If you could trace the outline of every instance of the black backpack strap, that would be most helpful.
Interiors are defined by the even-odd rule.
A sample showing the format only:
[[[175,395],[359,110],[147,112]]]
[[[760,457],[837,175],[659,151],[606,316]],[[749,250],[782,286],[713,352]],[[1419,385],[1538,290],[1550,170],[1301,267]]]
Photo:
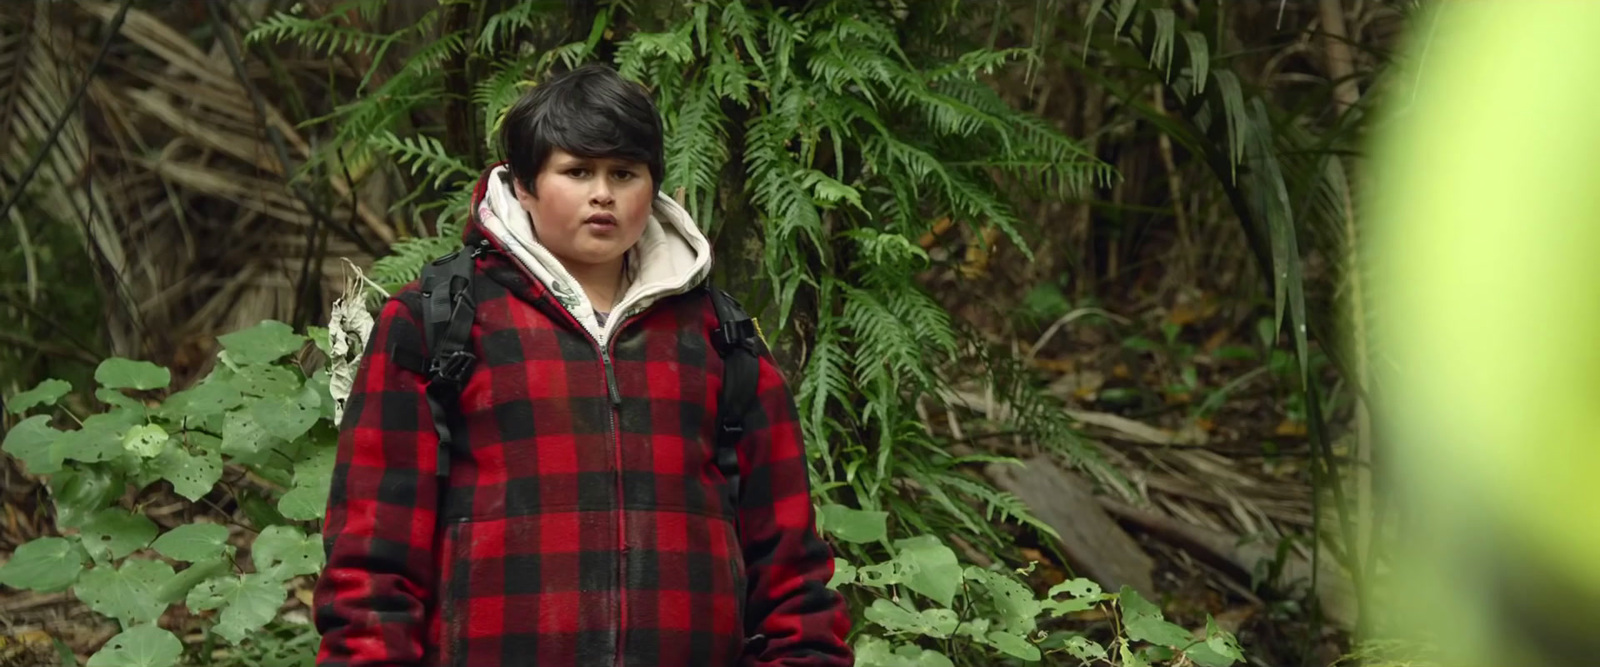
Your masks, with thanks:
[[[426,394],[438,440],[438,475],[445,478],[449,473],[452,438],[447,419],[450,410],[454,408],[463,386],[477,359],[470,351],[471,328],[474,321],[476,305],[472,288],[475,252],[461,250],[429,263],[422,268],[420,284],[424,338],[429,355],[426,374],[428,380]]]
[[[730,503],[736,514],[741,500],[741,477],[738,454],[738,445],[743,436],[746,418],[756,399],[759,379],[758,333],[752,320],[732,296],[721,290],[707,285],[718,322],[718,328],[712,333],[712,344],[723,360],[724,370],[717,412],[716,464],[728,483]]]

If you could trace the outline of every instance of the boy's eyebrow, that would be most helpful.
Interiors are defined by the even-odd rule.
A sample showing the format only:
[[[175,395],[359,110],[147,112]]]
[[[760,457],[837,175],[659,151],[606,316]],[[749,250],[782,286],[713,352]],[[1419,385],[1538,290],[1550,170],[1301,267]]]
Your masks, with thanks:
[[[644,163],[637,160],[625,157],[602,156],[594,157],[569,154],[561,157],[551,159],[552,164],[566,166],[586,164],[592,162],[607,161],[630,167],[638,168],[643,167]]]

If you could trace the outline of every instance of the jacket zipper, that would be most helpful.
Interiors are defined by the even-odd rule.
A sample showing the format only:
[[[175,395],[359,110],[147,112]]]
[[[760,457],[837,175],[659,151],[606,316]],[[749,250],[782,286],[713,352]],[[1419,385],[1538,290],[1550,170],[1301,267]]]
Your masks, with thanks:
[[[615,629],[615,666],[623,667],[625,652],[625,627],[628,618],[627,571],[629,549],[626,540],[626,517],[622,467],[623,463],[619,423],[621,400],[608,342],[603,345],[598,343],[605,381],[610,402],[609,422],[614,458],[614,472],[616,483],[617,515],[619,616]]]

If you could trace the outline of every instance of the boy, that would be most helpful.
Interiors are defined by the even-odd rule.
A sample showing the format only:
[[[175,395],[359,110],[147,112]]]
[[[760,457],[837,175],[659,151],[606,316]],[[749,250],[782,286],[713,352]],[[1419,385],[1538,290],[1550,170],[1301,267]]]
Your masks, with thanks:
[[[441,460],[426,389],[420,291],[413,284],[385,303],[347,404],[325,524],[327,564],[314,593],[315,622],[322,635],[318,665],[505,665],[616,666],[851,665],[843,598],[825,587],[833,572],[831,550],[815,533],[804,451],[791,394],[767,350],[760,348],[757,390],[737,449],[743,490],[735,508],[713,452],[723,365],[710,336],[718,321],[704,282],[710,267],[710,245],[683,209],[658,191],[663,177],[662,122],[648,93],[602,66],[586,66],[543,82],[509,110],[500,136],[509,162],[489,168],[476,188],[464,240],[473,251],[475,312],[468,351],[477,357],[448,413],[449,457]]]

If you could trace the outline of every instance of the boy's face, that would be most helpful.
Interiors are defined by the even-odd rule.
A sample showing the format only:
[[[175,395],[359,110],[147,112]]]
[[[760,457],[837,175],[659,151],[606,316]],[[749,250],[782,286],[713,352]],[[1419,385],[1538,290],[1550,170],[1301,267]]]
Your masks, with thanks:
[[[620,260],[623,254],[639,240],[652,209],[655,191],[649,171],[645,164],[622,159],[579,157],[556,147],[535,179],[536,196],[516,182],[515,193],[521,205],[529,214],[539,242],[571,269],[576,267],[597,268]]]

